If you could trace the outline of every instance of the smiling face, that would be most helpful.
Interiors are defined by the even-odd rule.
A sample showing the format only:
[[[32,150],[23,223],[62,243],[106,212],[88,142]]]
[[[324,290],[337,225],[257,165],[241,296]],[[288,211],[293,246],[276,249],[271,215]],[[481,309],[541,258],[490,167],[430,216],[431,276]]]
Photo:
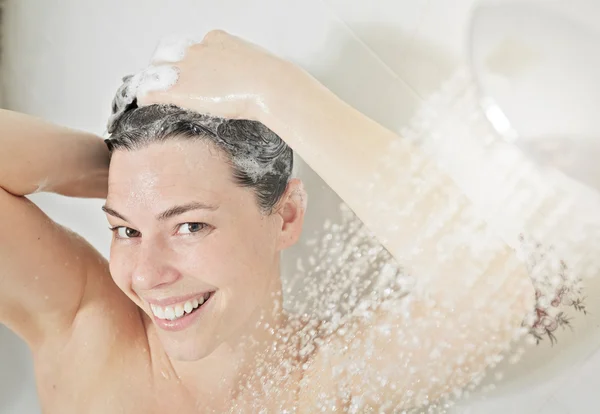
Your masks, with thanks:
[[[208,355],[225,341],[234,341],[254,327],[262,311],[270,312],[280,295],[279,252],[294,243],[300,235],[304,210],[302,203],[295,195],[302,184],[293,179],[273,214],[260,212],[253,189],[240,187],[233,180],[231,167],[223,153],[208,141],[172,139],[131,151],[115,151],[111,160],[108,195],[105,210],[114,234],[111,248],[110,269],[114,280],[121,290],[151,318],[168,356],[180,360],[196,360]]]

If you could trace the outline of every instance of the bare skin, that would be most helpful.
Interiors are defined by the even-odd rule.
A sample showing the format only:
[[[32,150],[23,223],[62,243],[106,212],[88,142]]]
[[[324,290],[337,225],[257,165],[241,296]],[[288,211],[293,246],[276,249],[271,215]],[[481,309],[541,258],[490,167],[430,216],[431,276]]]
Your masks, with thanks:
[[[0,320],[25,340],[34,354],[38,389],[45,412],[131,413],[256,411],[263,406],[270,412],[296,408],[297,412],[313,412],[321,393],[335,394],[340,380],[331,368],[364,357],[366,348],[346,348],[347,341],[339,331],[321,337],[321,346],[301,359],[290,346],[293,367],[275,396],[249,393],[254,385],[255,358],[276,340],[263,329],[253,328],[258,320],[279,328],[290,328],[293,317],[280,311],[279,253],[299,239],[305,210],[300,182],[293,179],[273,214],[265,216],[258,211],[251,193],[234,185],[228,178],[226,164],[213,149],[176,140],[114,155],[110,167],[107,149],[98,137],[44,123],[3,110],[0,114],[0,209]],[[465,383],[486,367],[486,360],[508,345],[525,314],[533,308],[533,290],[524,267],[507,245],[498,249],[466,293],[461,278],[479,259],[468,249],[443,263],[444,276],[436,259],[437,240],[461,226],[451,220],[436,237],[423,241],[414,255],[415,236],[447,201],[434,195],[422,198],[419,213],[401,220],[375,210],[354,185],[380,169],[380,160],[392,142],[401,142],[400,165],[411,165],[423,156],[400,138],[345,104],[302,70],[224,32],[211,32],[200,45],[192,46],[179,66],[180,78],[171,90],[139,97],[141,104],[166,102],[216,116],[259,120],[281,136],[337,192],[396,259],[427,281],[433,300],[457,302],[453,313],[447,315],[442,326],[423,325],[433,310],[422,301],[414,300],[408,320],[378,309],[372,321],[357,320],[356,344],[364,337],[374,341],[381,358],[369,361],[369,370],[343,373],[348,392],[356,397],[364,394],[363,384],[375,384],[378,373],[390,366],[399,367],[389,376],[397,388],[379,395],[407,409],[419,402],[411,396],[422,391],[432,400]],[[54,223],[24,196],[36,191],[49,191],[69,196],[106,198],[108,222],[115,228],[110,264],[84,240]],[[168,332],[155,323],[150,306],[152,301],[204,291],[216,292],[195,325],[181,332]],[[447,345],[443,360],[431,361],[428,348],[405,349],[380,335],[371,327],[383,324],[422,341],[443,339]],[[388,190],[399,183],[383,179],[369,196],[389,205],[405,205],[417,192],[410,181],[397,193]],[[188,211],[162,222],[156,218],[169,207],[196,200],[219,208]],[[422,177],[435,179],[445,192],[461,195],[452,181],[427,162]],[[460,334],[454,328],[461,315],[474,313],[471,297],[487,298]],[[470,343],[482,350],[458,369],[456,359]],[[425,381],[432,366],[452,372],[444,383]],[[496,313],[499,302],[505,308],[493,330],[486,315]],[[192,232],[189,223],[209,223],[192,239],[181,236]],[[278,356],[265,355],[264,365],[276,364]],[[370,400],[363,403],[377,408],[382,401]],[[487,230],[483,221],[473,232]],[[469,209],[469,201],[464,199],[460,208]],[[202,181],[195,177],[209,175],[212,180]],[[339,401],[337,408],[347,406],[347,401]],[[502,275],[502,283],[489,283]]]

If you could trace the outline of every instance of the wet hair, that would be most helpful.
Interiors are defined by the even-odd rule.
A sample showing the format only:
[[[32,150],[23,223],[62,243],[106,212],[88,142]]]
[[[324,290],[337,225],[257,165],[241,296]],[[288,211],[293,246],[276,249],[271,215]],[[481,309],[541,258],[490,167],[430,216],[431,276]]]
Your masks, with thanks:
[[[112,105],[112,113],[108,123],[109,138],[105,140],[111,154],[118,150],[134,151],[155,142],[162,142],[169,139],[189,139],[208,140],[225,153],[232,169],[232,175],[237,185],[254,189],[259,207],[265,213],[270,213],[285,191],[292,172],[293,162],[293,151],[281,138],[260,122],[247,120],[227,119],[210,116],[183,109],[174,105],[153,105],[138,107],[136,99],[127,97],[128,82],[132,77],[125,77],[123,85],[119,88]]]

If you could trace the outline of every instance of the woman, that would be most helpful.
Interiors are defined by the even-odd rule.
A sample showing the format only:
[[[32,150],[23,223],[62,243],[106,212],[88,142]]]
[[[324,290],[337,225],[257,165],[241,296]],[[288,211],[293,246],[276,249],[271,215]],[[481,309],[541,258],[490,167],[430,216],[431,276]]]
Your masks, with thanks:
[[[534,306],[533,290],[524,267],[511,250],[494,238],[450,180],[400,138],[345,104],[301,69],[227,33],[216,30],[188,49],[177,65],[178,81],[166,90],[154,90],[138,78],[128,78],[115,99],[106,147],[96,136],[52,126],[5,110],[2,114],[0,253],[0,320],[27,341],[35,357],[40,399],[46,412],[244,412],[366,411],[369,407],[388,412],[426,405],[476,380],[521,331],[522,319]],[[306,205],[301,181],[289,178],[292,158],[287,143],[336,191],[396,259],[404,265],[426,291],[402,302],[382,301],[338,325],[290,315],[283,310],[278,254],[299,239]],[[104,209],[114,235],[109,265],[87,242],[53,222],[23,196],[37,191],[48,191],[75,197],[107,197]],[[478,236],[477,243],[452,242],[467,226],[467,236]],[[431,217],[447,217],[439,226],[430,227]],[[170,73],[165,61],[155,74]],[[384,162],[392,148],[395,162]]]

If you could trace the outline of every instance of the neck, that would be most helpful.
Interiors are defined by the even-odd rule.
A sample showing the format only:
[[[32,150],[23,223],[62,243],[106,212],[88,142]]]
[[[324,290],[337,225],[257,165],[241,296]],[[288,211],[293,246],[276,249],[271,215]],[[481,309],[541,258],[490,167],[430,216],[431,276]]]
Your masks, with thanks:
[[[267,368],[281,362],[280,352],[273,352],[273,349],[279,350],[283,349],[284,336],[291,336],[293,327],[289,322],[288,314],[282,308],[282,298],[280,288],[275,294],[269,297],[270,301],[251,315],[246,324],[248,328],[219,345],[211,354],[200,360],[192,362],[186,362],[170,360],[171,365],[180,381],[191,394],[200,398],[213,398],[220,400],[236,397],[239,392],[250,387],[254,387],[253,383],[261,378],[257,376],[258,368]]]

